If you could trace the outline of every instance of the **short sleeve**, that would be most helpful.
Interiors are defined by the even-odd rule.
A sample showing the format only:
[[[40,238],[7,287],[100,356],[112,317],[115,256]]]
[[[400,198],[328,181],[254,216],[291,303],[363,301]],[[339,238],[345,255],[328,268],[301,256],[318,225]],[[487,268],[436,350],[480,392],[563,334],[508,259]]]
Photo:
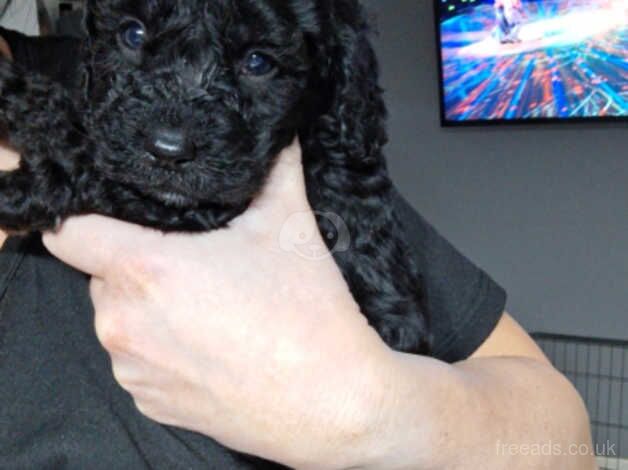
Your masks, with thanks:
[[[411,251],[409,255],[415,257],[422,277],[426,308],[430,318],[430,326],[433,337],[432,357],[451,363],[466,359],[483,343],[493,330],[504,312],[506,301],[506,292],[486,273],[465,257],[444,238],[395,191],[394,200],[395,208],[403,224],[408,244]]]

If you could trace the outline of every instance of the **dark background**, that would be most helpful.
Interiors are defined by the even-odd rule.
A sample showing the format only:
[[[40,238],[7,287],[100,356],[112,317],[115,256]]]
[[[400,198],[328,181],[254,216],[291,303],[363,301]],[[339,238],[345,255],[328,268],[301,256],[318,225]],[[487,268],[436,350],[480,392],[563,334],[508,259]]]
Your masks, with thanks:
[[[628,127],[625,123],[605,124],[539,124],[514,127],[440,128],[439,121],[438,77],[432,0],[364,0],[374,15],[379,35],[375,38],[390,112],[389,128],[391,139],[387,152],[394,180],[407,199],[464,253],[489,272],[509,293],[508,310],[530,331],[543,331],[628,339]]]

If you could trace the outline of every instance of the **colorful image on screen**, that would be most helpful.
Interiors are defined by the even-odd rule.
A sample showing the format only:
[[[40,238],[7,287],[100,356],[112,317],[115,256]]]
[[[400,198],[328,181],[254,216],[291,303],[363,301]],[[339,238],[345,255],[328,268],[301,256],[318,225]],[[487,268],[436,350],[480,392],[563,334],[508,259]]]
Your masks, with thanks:
[[[445,123],[546,119],[625,118],[628,114],[628,0],[436,0],[440,33],[442,72],[443,115]]]

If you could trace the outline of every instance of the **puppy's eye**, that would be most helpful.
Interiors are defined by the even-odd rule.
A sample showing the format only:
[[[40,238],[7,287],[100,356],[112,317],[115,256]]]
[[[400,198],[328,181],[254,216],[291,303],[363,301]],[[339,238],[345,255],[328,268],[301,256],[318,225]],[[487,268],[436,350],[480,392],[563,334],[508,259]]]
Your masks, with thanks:
[[[255,77],[263,77],[275,70],[275,66],[273,60],[266,55],[260,52],[255,51],[248,54],[245,59],[243,65],[243,74]]]
[[[122,24],[120,31],[120,39],[123,45],[133,51],[141,49],[146,41],[146,31],[144,25],[140,22],[136,20],[129,20]]]

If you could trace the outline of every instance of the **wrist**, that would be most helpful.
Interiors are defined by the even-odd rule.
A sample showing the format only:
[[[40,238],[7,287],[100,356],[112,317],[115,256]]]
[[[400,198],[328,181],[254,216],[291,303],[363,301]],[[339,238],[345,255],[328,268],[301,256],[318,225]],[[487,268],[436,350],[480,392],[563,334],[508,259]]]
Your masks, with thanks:
[[[372,425],[371,432],[365,436],[367,440],[362,443],[364,458],[355,466],[367,470],[431,468],[443,468],[443,454],[450,454],[449,449],[457,439],[451,434],[456,424],[462,417],[456,415],[468,398],[464,377],[454,367],[431,358],[411,355],[391,351],[385,374],[381,376],[381,380],[375,387],[373,408],[370,412]]]
[[[323,469],[337,470],[350,468],[357,469],[384,468],[379,464],[382,451],[380,437],[389,417],[383,415],[389,412],[391,396],[389,390],[396,362],[395,354],[377,337],[377,344],[362,352],[356,360],[351,361],[352,369],[341,374],[343,381],[342,391],[343,397],[335,396],[323,407],[331,411],[325,420],[324,428],[319,429],[317,433],[323,439],[315,449],[306,444],[306,452],[299,455],[299,459],[283,462],[294,468]]]

